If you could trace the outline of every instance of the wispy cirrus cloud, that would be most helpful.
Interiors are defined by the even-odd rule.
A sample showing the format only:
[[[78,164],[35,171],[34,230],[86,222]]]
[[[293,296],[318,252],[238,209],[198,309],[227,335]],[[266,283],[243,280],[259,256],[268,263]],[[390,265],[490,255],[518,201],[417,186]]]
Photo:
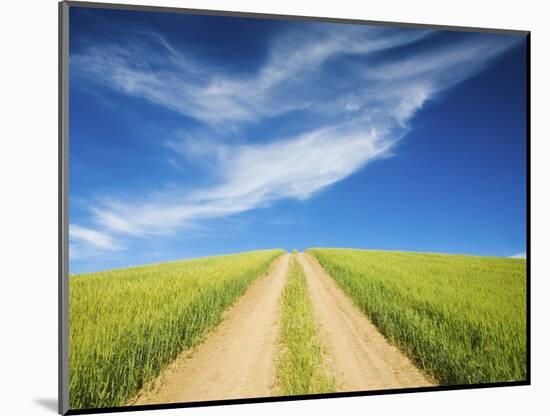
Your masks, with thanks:
[[[152,234],[166,234],[183,227],[192,225],[195,221],[226,216],[266,206],[275,201],[287,198],[305,199],[322,189],[348,176],[369,162],[389,156],[395,139],[373,128],[365,130],[354,123],[349,123],[306,133],[298,137],[266,144],[234,146],[218,153],[216,166],[223,180],[218,185],[184,194],[172,193],[164,195],[156,195],[152,200],[136,202],[112,201],[93,209],[94,220],[103,228],[123,234],[135,235]]]
[[[310,94],[317,88],[319,71],[323,63],[333,57],[346,54],[363,55],[410,43],[427,36],[430,32],[421,30],[399,31],[375,29],[364,26],[346,27],[339,25],[327,25],[327,30],[292,31],[283,35],[271,45],[268,59],[256,74],[251,77],[225,73],[224,69],[202,62],[197,62],[191,54],[178,50],[159,34],[153,34],[146,42],[137,40],[125,45],[97,45],[89,48],[86,53],[71,56],[71,63],[79,75],[102,82],[123,93],[146,99],[177,112],[196,118],[210,125],[218,125],[230,122],[253,122],[314,104],[313,95],[296,93],[296,88],[303,92],[308,88]],[[158,48],[150,48],[151,41]]]
[[[204,220],[223,217],[267,206],[283,198],[305,199],[354,173],[373,161],[392,156],[398,143],[409,130],[414,115],[430,100],[480,71],[494,58],[514,44],[513,38],[493,35],[466,36],[458,41],[433,46],[425,42],[432,35],[429,31],[411,30],[392,30],[359,26],[328,25],[322,29],[286,32],[268,45],[268,57],[255,74],[226,73],[223,68],[196,60],[158,34],[151,38],[159,47],[153,50],[139,41],[126,46],[98,45],[70,58],[76,74],[102,84],[128,96],[138,97],[197,120],[203,127],[201,134],[182,139],[162,140],[162,145],[172,150],[171,163],[179,156],[203,165],[216,174],[217,181],[211,185],[186,192],[175,190],[121,199],[114,195],[90,208],[90,226],[98,230],[76,228],[75,238],[107,250],[117,247],[113,237],[163,235],[191,227]],[[229,145],[221,139],[223,130],[228,129],[238,136],[246,125],[268,123],[274,117],[291,116],[297,109],[308,115],[302,132],[279,138],[248,137],[243,133],[238,144]],[[417,45],[401,53],[394,53],[397,48],[405,49],[411,45]]]
[[[69,238],[73,247],[80,246],[86,246],[90,249],[114,251],[118,251],[125,250],[123,246],[115,241],[112,236],[104,232],[99,231],[75,224],[69,224]]]
[[[526,252],[523,252],[510,256],[510,258],[521,259],[526,259],[527,255],[527,253]]]

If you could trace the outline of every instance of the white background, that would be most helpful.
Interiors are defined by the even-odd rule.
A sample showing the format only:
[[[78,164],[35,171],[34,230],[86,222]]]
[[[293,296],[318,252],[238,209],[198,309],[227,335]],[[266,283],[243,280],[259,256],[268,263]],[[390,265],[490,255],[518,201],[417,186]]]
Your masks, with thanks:
[[[0,230],[1,251],[0,284],[1,352],[0,357],[1,415],[51,415],[55,413],[57,390],[57,82],[57,0],[3,1],[0,16],[1,97],[0,126]],[[399,412],[416,415],[545,414],[550,407],[549,358],[549,274],[547,238],[549,231],[549,130],[547,126],[550,111],[547,104],[550,48],[548,13],[542,2],[495,0],[457,0],[453,1],[403,0],[354,1],[344,0],[325,2],[310,0],[246,0],[158,1],[135,0],[143,4],[304,15],[528,30],[532,31],[532,358],[532,386],[310,401],[148,412],[143,415],[263,415],[316,413],[367,414],[393,414]]]

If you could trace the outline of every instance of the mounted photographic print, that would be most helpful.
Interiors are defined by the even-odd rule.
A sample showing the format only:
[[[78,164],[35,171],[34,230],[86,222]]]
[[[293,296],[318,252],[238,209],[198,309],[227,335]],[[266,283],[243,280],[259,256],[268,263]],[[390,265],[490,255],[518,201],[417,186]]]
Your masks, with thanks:
[[[529,32],[75,2],[60,2],[60,414],[71,414],[487,387],[529,384]]]

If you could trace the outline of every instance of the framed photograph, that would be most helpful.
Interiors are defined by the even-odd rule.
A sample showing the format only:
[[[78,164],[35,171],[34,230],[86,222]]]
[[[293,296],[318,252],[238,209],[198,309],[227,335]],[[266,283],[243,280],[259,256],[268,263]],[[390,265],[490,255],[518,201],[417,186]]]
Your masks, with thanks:
[[[526,31],[398,23],[65,1],[59,4],[60,82],[59,413],[75,414],[521,385],[530,384],[529,259],[530,33]]]

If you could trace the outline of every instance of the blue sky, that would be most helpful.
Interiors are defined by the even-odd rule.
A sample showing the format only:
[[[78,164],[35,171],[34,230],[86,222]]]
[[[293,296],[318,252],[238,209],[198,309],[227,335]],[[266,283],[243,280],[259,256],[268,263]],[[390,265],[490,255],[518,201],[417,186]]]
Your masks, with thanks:
[[[265,248],[303,249],[314,246],[347,247],[507,256],[526,252],[526,199],[525,38],[520,36],[289,21],[72,8],[70,14],[70,274],[132,265]]]

